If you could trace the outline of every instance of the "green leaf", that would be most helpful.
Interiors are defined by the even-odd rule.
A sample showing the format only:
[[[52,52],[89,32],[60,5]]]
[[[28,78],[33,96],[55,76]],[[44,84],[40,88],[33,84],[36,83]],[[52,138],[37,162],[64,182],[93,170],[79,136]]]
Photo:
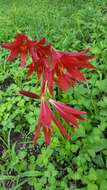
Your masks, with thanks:
[[[107,190],[107,180],[102,180],[100,183],[100,190]]]
[[[0,181],[7,180],[11,180],[15,179],[15,176],[10,176],[12,175],[8,176],[4,175],[0,175]]]
[[[89,183],[87,187],[87,190],[98,190],[98,186],[96,184],[90,183]]]
[[[96,181],[97,179],[97,175],[95,170],[93,169],[95,168],[90,168],[88,177],[90,181]]]
[[[27,152],[23,150],[21,150],[20,152],[19,150],[18,157],[20,159],[22,159],[26,156]]]
[[[33,171],[29,171],[23,172],[22,176],[25,177],[32,177],[35,176],[33,177],[38,176],[42,176],[43,174],[41,172],[32,170]]]

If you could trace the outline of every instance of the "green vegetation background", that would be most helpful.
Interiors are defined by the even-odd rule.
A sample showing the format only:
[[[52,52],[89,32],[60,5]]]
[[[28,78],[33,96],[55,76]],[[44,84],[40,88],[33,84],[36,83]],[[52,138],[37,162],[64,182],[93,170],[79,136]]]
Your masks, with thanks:
[[[31,76],[27,81],[23,79],[26,69],[23,71],[19,66],[19,59],[12,63],[5,61],[5,57],[9,54],[6,50],[0,50],[0,190],[65,190],[107,190],[107,76],[107,0],[19,0],[0,0],[0,43],[2,43],[13,39],[17,32],[24,32],[30,37],[39,39],[43,36],[57,48],[61,50],[72,51],[90,48],[92,53],[96,53],[96,58],[91,62],[96,66],[96,70],[84,70],[87,77],[87,81],[83,83],[79,83],[74,89],[69,89],[67,93],[59,92],[56,98],[82,110],[87,111],[87,120],[80,123],[80,129],[76,130],[75,133],[70,132],[74,144],[72,144],[62,137],[56,127],[54,126],[52,142],[47,148],[43,142],[43,137],[42,130],[38,140],[38,145],[34,148],[33,146],[32,137],[36,124],[39,112],[39,108],[38,103],[27,98],[16,95],[19,89],[27,89],[39,93],[40,90],[38,82],[35,75]],[[65,127],[69,130],[68,126]]]

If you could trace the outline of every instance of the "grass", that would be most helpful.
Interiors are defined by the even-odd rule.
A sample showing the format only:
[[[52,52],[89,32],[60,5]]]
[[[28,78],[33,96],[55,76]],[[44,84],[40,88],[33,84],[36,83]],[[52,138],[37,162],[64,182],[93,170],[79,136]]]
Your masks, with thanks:
[[[17,91],[22,88],[28,89],[39,92],[39,84],[36,80],[36,76],[30,77],[27,82],[23,78],[25,71],[18,67],[19,60],[17,60],[13,63],[6,62],[5,58],[8,53],[6,50],[0,50],[0,120],[0,184],[0,190],[39,190],[43,189],[48,190],[107,190],[107,104],[107,76],[106,78],[107,69],[107,4],[106,0],[61,0],[63,1],[57,0],[53,1],[49,0],[25,0],[0,0],[0,43],[13,40],[17,32],[23,32],[33,38],[39,39],[43,36],[57,48],[61,50],[72,51],[90,48],[92,53],[96,53],[96,58],[91,62],[96,66],[96,70],[92,71],[85,70],[87,81],[83,83],[79,83],[74,89],[71,89],[66,93],[61,92],[57,98],[61,98],[63,102],[68,102],[72,105],[86,111],[88,119],[80,124],[80,129],[76,130],[76,133],[70,133],[74,142],[73,145],[60,135],[56,128],[54,129],[52,142],[48,147],[43,143],[43,135],[39,136],[37,147],[33,147],[32,137],[38,117],[39,111],[38,103],[23,97],[17,95]]]

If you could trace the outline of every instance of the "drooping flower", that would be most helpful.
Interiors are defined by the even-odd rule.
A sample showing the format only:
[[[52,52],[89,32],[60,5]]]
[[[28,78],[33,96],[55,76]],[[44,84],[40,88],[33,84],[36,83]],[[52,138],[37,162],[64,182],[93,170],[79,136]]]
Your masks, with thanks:
[[[64,135],[69,141],[70,139],[70,135],[66,130],[61,123],[57,118],[51,109],[50,110],[49,103],[49,102],[53,105],[54,105],[59,112],[60,114],[67,123],[68,123],[72,130],[76,127],[79,127],[77,121],[77,119],[82,120],[84,120],[84,118],[80,116],[83,114],[85,114],[87,113],[70,107],[60,102],[57,102],[51,99],[47,100],[43,97],[41,98],[43,98],[41,102],[40,114],[37,126],[35,131],[34,140],[34,144],[36,144],[39,133],[41,128],[43,128],[44,136],[46,144],[50,144],[51,140],[52,130],[52,121],[54,122],[59,129],[63,136]]]
[[[51,48],[51,45],[50,44],[46,45],[45,42],[46,44],[46,40],[47,39],[43,38],[41,40],[35,43],[34,50],[33,60],[32,63],[27,66],[28,70],[27,77],[33,74],[34,70],[37,74],[38,79],[40,79],[40,78],[44,71],[44,69],[46,65],[46,61],[48,56],[49,56]]]
[[[56,65],[61,56],[58,52],[56,52],[51,46],[50,54],[44,62],[43,73],[42,88],[42,93],[43,95],[45,91],[45,87],[47,86],[51,95],[53,95],[53,86],[55,79],[55,71]]]
[[[62,125],[61,123],[56,117],[52,111],[49,106],[48,100],[45,99],[45,97],[42,97],[41,102],[40,113],[38,123],[35,131],[34,138],[34,144],[36,144],[40,130],[42,127],[44,134],[44,136],[46,144],[50,144],[51,140],[52,132],[52,121],[54,122],[59,129],[62,134],[63,135],[69,140],[70,140],[70,136],[69,134]]]
[[[69,140],[70,140],[70,136],[68,132],[66,130],[62,125],[61,123],[56,117],[52,111],[49,106],[49,104],[48,100],[44,97],[42,96],[41,98],[40,113],[37,125],[34,136],[34,144],[36,144],[40,130],[42,127],[44,134],[44,136],[46,144],[50,144],[51,140],[52,132],[52,121],[54,122],[59,129],[62,134],[63,135]],[[37,94],[27,91],[20,91],[18,92],[22,95],[36,99],[38,99],[39,98]]]
[[[87,49],[79,52],[62,52],[54,49],[54,54],[56,57],[55,61],[54,74],[55,76],[53,78],[55,81],[58,87],[62,89],[64,91],[66,91],[69,87],[73,87],[78,81],[82,81],[85,80],[85,76],[84,75],[80,70],[82,68],[92,69],[96,67],[91,64],[90,62],[89,64],[89,60],[93,59],[96,56],[94,55],[89,55],[85,54],[87,53],[91,50]]]
[[[54,78],[55,68],[57,63],[57,59],[59,59],[60,55],[60,54],[55,51],[54,50],[49,43],[49,45],[44,45],[46,40],[43,37],[35,46],[36,50],[35,51],[37,55],[38,59],[35,58],[32,63],[27,66],[28,70],[27,77],[33,74],[34,70],[37,74],[37,78],[40,79],[42,74],[42,83],[41,87],[42,91],[41,89],[42,94],[44,94],[45,88],[47,86],[51,95],[53,95],[53,88]]]
[[[36,144],[40,130],[42,127],[44,134],[44,136],[46,144],[50,144],[51,140],[52,132],[52,122],[54,122],[60,131],[62,135],[64,135],[69,141],[70,139],[70,135],[63,126],[60,121],[55,115],[53,111],[51,109],[49,105],[49,103],[53,105],[60,114],[62,117],[68,124],[71,128],[72,129],[76,128],[74,127],[79,127],[78,124],[77,120],[84,120],[84,118],[80,116],[83,114],[85,114],[87,113],[73,108],[72,108],[61,102],[53,100],[54,99],[47,99],[47,97],[43,96],[41,98],[40,112],[38,121],[34,136],[34,144]],[[22,95],[36,99],[40,99],[40,98],[37,94],[27,91],[20,91],[18,92]]]
[[[56,82],[57,86],[63,90],[66,91],[71,85],[71,87],[75,85],[79,80],[81,81],[85,80],[85,76],[83,74],[80,70],[82,68],[86,68],[91,69],[96,68],[88,61],[95,57],[94,55],[87,55],[86,53],[90,52],[89,51],[89,49],[84,50],[79,52],[67,52],[59,51],[50,46],[50,48],[47,55],[41,58],[40,59],[39,61],[34,64],[29,65],[29,70],[28,75],[32,74],[34,70],[35,71],[36,71],[38,76],[43,76],[43,86],[46,86],[44,85],[45,83],[49,84],[49,85],[47,85],[51,94],[53,94],[53,83]],[[51,88],[50,90],[50,83],[51,84]]]
[[[87,68],[89,69],[96,68],[88,61],[95,57],[95,55],[87,55],[85,54],[89,52],[89,49],[84,50],[79,52],[64,52],[58,51],[58,53],[62,55],[58,61],[56,65],[56,72],[57,78],[56,82],[59,88],[60,88],[65,91],[66,90],[71,86],[72,86],[78,82],[79,80],[81,81],[85,80],[85,76],[83,74],[80,70],[82,68]]]
[[[20,66],[24,66],[26,62],[28,55],[29,54],[31,55],[32,59],[35,57],[34,48],[34,44],[35,46],[36,41],[30,39],[24,34],[19,33],[19,34],[16,35],[16,39],[12,42],[3,44],[2,47],[7,49],[10,50],[10,54],[7,58],[8,61],[13,61],[18,55],[19,53],[20,55]]]
[[[51,95],[53,95],[53,86],[55,74],[55,69],[57,62],[57,61],[60,57],[61,55],[55,51],[54,50],[54,49],[50,47],[50,54],[48,50],[48,54],[49,53],[46,57],[44,56],[39,57],[39,59],[37,61],[33,62],[27,66],[28,70],[27,76],[33,75],[31,74],[35,71],[37,74],[38,79],[40,79],[40,78],[42,74],[42,94],[44,94],[45,86],[47,85],[48,88]]]

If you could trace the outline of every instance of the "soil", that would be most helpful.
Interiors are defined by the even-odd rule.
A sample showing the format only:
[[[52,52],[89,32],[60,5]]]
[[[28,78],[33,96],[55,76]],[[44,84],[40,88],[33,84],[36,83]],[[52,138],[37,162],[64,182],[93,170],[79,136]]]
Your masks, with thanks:
[[[0,90],[6,90],[10,85],[14,83],[14,80],[10,77],[6,78],[3,82],[0,82]]]

